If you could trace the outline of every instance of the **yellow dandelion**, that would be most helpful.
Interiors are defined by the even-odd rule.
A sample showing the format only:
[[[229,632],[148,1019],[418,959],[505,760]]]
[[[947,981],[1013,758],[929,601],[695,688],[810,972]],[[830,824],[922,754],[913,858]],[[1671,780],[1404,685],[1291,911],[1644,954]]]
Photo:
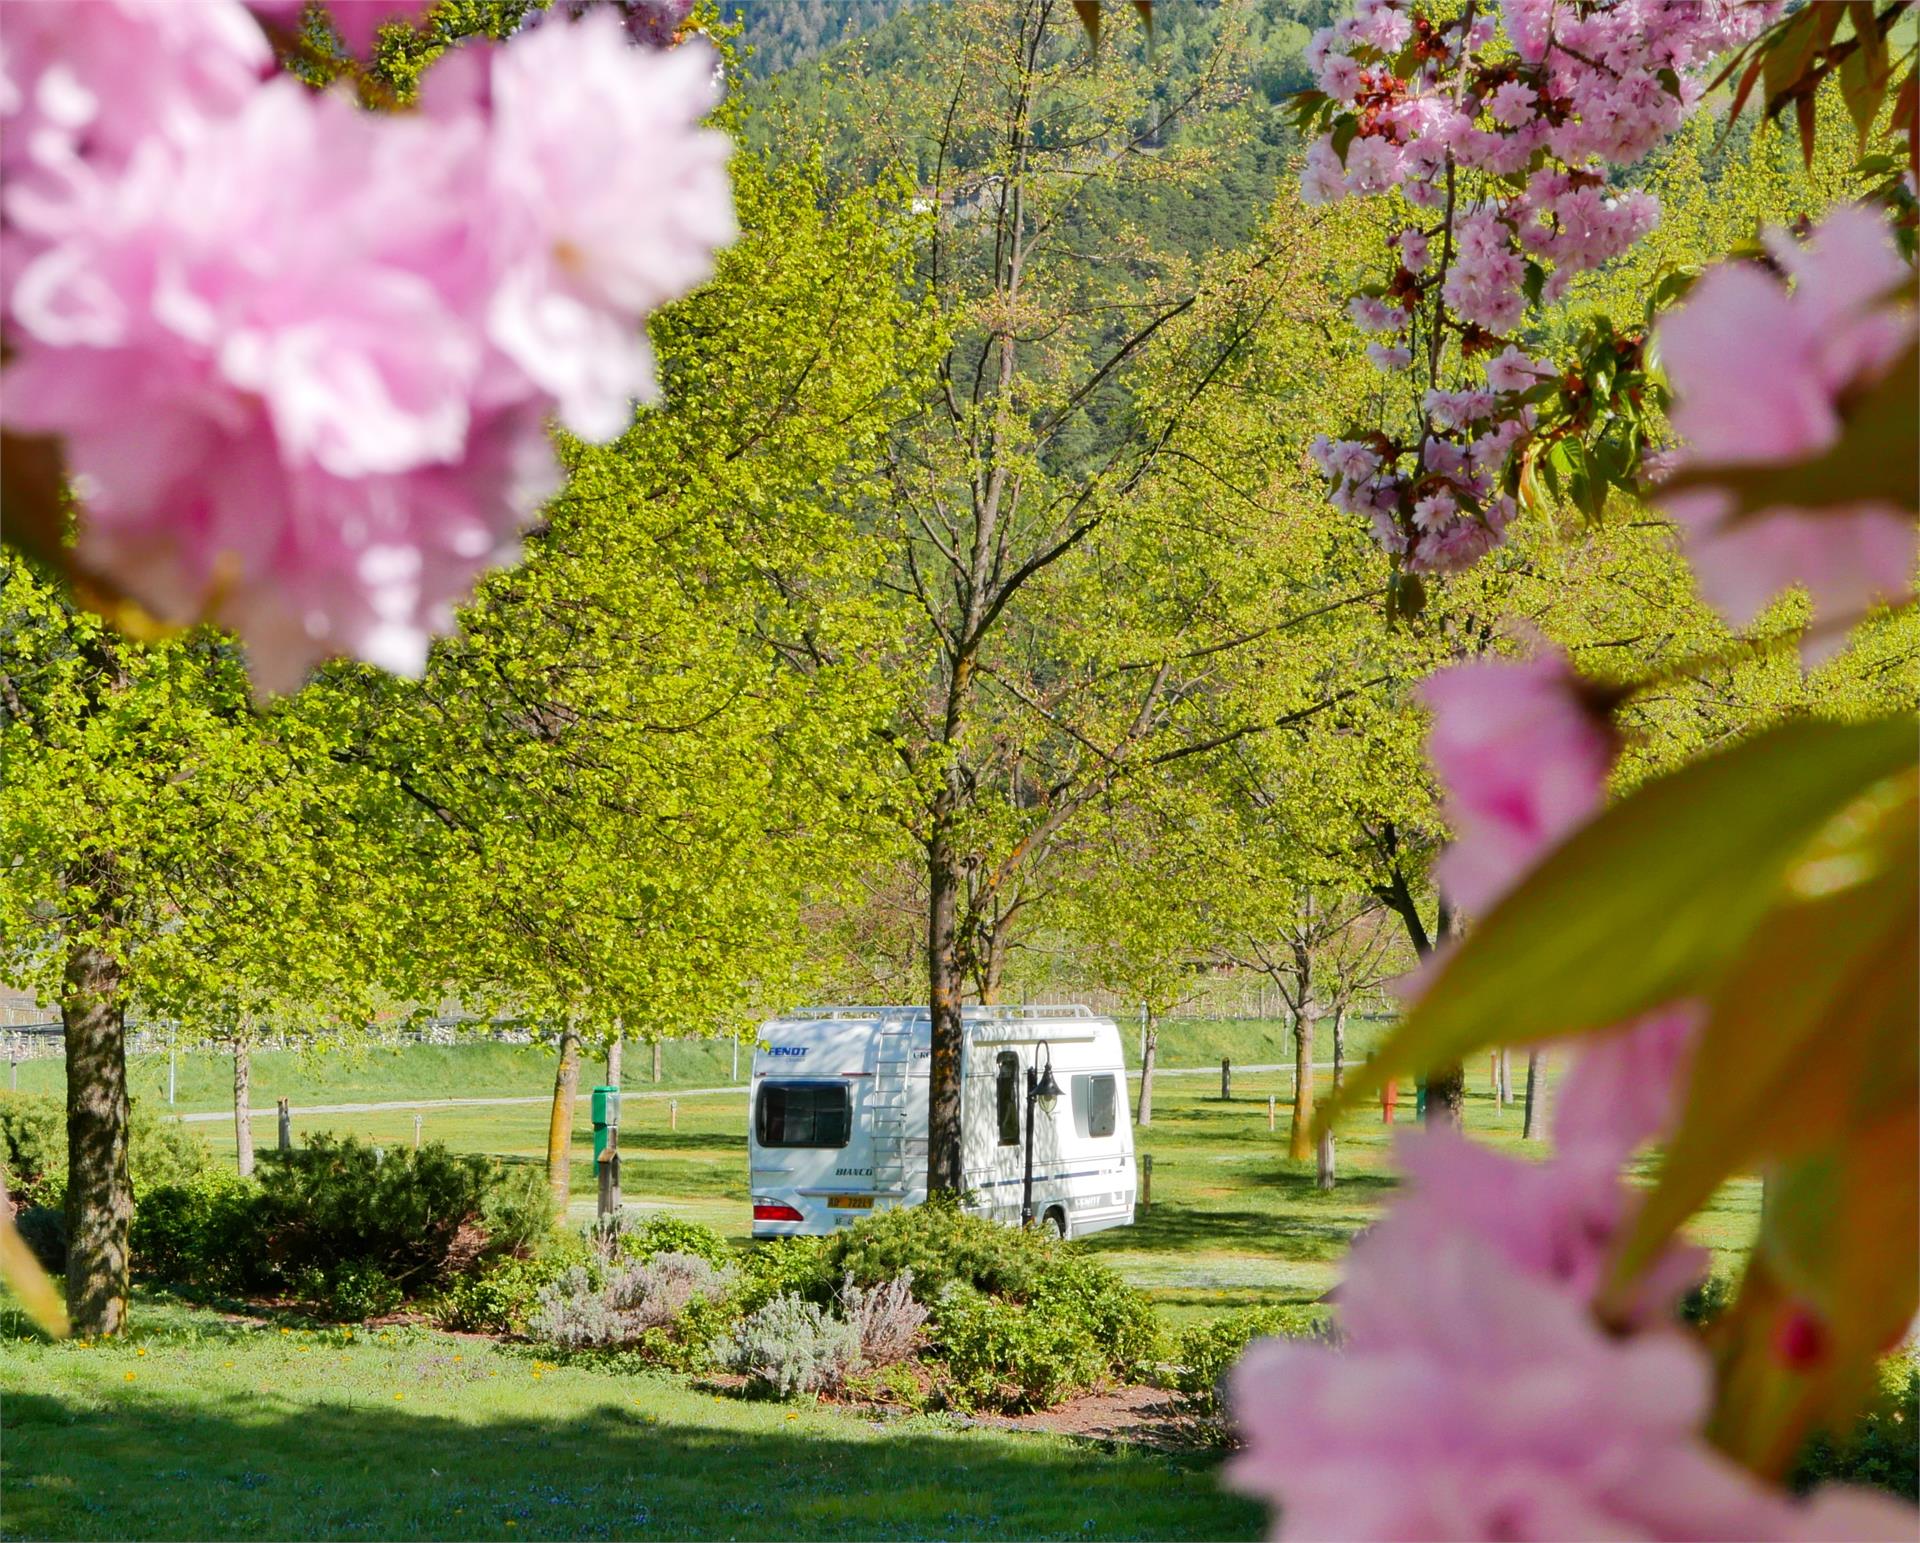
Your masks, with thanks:
[[[796,1420],[798,1417],[797,1411],[789,1411],[785,1417],[789,1420]]]
[[[403,1401],[405,1396],[403,1392],[397,1392],[393,1395],[395,1401]]]
[[[136,1379],[136,1373],[132,1371],[127,1371],[124,1375],[126,1381],[130,1382]]]
[[[285,1327],[281,1327],[278,1332],[283,1336],[291,1334],[291,1330]]]
[[[145,1357],[148,1353],[144,1347],[138,1347],[135,1352],[137,1357]]]
[[[460,1354],[456,1353],[451,1358],[453,1362],[460,1362],[463,1358]]]
[[[223,1369],[233,1369],[237,1363],[232,1360],[228,1360],[222,1363]]]

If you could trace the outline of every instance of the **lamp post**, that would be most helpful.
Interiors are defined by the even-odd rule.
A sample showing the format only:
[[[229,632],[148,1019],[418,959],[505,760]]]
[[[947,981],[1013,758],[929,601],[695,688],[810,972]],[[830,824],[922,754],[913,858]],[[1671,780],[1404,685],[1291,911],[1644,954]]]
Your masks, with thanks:
[[[1021,1223],[1023,1227],[1031,1225],[1033,1218],[1033,1177],[1034,1117],[1036,1103],[1044,1101],[1050,1110],[1062,1092],[1053,1074],[1049,1046],[1047,1050],[1047,1063],[1039,1073],[1030,1065],[1026,1072],[1026,1125],[1024,1181]]]

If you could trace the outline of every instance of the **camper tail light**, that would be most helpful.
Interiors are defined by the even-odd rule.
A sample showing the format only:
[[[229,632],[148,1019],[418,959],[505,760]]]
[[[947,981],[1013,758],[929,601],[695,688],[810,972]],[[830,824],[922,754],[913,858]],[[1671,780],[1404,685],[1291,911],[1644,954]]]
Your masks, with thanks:
[[[757,1222],[799,1222],[804,1220],[802,1213],[791,1205],[774,1202],[756,1202],[753,1207],[753,1220]]]

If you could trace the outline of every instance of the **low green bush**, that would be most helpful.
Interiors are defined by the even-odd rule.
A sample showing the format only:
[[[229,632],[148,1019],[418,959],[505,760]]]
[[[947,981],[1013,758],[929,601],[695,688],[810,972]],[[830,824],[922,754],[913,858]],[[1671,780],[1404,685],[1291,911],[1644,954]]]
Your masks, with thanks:
[[[359,1322],[393,1313],[403,1304],[404,1294],[400,1287],[376,1266],[359,1261],[348,1261],[331,1270],[307,1267],[295,1283],[295,1295],[316,1315],[339,1322]]]
[[[1920,1356],[1910,1350],[1881,1362],[1876,1397],[1843,1434],[1817,1433],[1804,1447],[1789,1477],[1790,1486],[1801,1493],[1828,1482],[1868,1485],[1890,1491],[1911,1500],[1920,1500]]]
[[[1034,1282],[1027,1301],[1032,1310],[1081,1325],[1106,1355],[1110,1373],[1121,1378],[1132,1378],[1160,1360],[1163,1349],[1161,1324],[1150,1300],[1107,1265],[1068,1246],[1057,1246]]]
[[[962,1285],[992,1297],[1026,1299],[1060,1246],[1039,1228],[1020,1229],[964,1213],[951,1198],[937,1198],[922,1205],[877,1211],[849,1228],[821,1240],[822,1276],[811,1296],[824,1302],[844,1276],[851,1274],[858,1285],[876,1285],[912,1270],[916,1298],[930,1305],[937,1303],[952,1285]]]
[[[10,1198],[16,1205],[60,1208],[65,1202],[67,1156],[65,1112],[61,1102],[50,1095],[0,1093],[0,1163]],[[215,1166],[210,1148],[179,1122],[154,1113],[143,1101],[131,1103],[128,1134],[130,1179],[136,1198],[157,1188],[186,1181]]]
[[[662,1253],[679,1253],[699,1258],[719,1268],[736,1262],[735,1250],[716,1230],[701,1224],[659,1212],[620,1232],[617,1251],[624,1257],[634,1261],[644,1261]]]
[[[66,1271],[67,1237],[65,1217],[62,1209],[45,1205],[23,1207],[14,1217],[15,1225],[24,1243],[45,1270],[57,1276]]]
[[[258,1186],[227,1169],[211,1169],[181,1182],[159,1186],[145,1194],[137,1203],[132,1225],[131,1245],[134,1269],[143,1275],[166,1282],[223,1291],[244,1291],[269,1285],[271,1273],[266,1256]]]
[[[553,1233],[555,1220],[552,1192],[545,1173],[538,1165],[522,1163],[496,1165],[488,1177],[481,1206],[480,1226],[485,1235],[485,1252],[488,1258],[527,1257],[540,1248]]]
[[[1221,1416],[1224,1378],[1254,1339],[1271,1336],[1301,1338],[1326,1337],[1331,1331],[1331,1314],[1326,1307],[1310,1304],[1247,1308],[1196,1324],[1179,1334],[1173,1346],[1174,1385],[1194,1412],[1211,1420]]]
[[[436,1299],[433,1305],[434,1320],[443,1328],[468,1332],[524,1335],[541,1292],[579,1262],[553,1253],[529,1258],[510,1257],[494,1261],[477,1272],[455,1278]]]
[[[757,1243],[740,1258],[741,1278],[735,1296],[743,1312],[751,1312],[780,1295],[796,1295],[821,1303],[832,1294],[833,1282],[827,1271],[822,1238],[773,1238]]]
[[[1019,1411],[1047,1408],[1105,1381],[1111,1368],[1108,1354],[1085,1324],[1021,1302],[987,1295],[963,1284],[955,1284],[936,1307],[935,1349],[944,1366],[943,1388],[949,1401],[959,1406]]]
[[[63,1111],[57,1101],[45,1095],[0,1094],[0,1176],[4,1178],[9,1197],[17,1207],[57,1207],[62,1201],[65,1186],[66,1146]]]
[[[480,1226],[494,1165],[481,1156],[453,1153],[440,1144],[382,1150],[354,1138],[317,1134],[301,1149],[261,1169],[259,1202],[266,1253],[274,1269],[291,1282],[309,1267],[331,1272],[350,1261],[375,1268],[408,1294],[433,1288],[477,1262],[486,1244]]]
[[[718,1350],[721,1362],[747,1377],[751,1388],[780,1398],[838,1390],[860,1366],[859,1334],[851,1323],[821,1305],[793,1294],[780,1294],[745,1316]]]

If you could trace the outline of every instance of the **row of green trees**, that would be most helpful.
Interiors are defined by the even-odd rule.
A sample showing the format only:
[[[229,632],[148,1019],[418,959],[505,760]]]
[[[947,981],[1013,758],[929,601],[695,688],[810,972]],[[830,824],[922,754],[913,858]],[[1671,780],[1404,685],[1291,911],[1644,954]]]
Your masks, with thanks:
[[[231,642],[212,632],[139,642],[76,607],[17,555],[0,556],[0,972],[60,1005],[68,1032],[70,1300],[81,1333],[118,1329],[127,1292],[125,1017],[131,1009],[237,1041],[236,1094],[252,1025],[332,1037],[452,1003],[548,1024],[559,1040],[550,1169],[563,1196],[579,1058],[623,1037],[737,1033],[764,1013],[813,995],[926,1000],[935,1018],[930,1184],[958,1186],[960,1007],[1064,984],[1099,984],[1166,1013],[1205,969],[1255,970],[1280,987],[1299,1026],[1296,1143],[1309,1124],[1314,1023],[1440,944],[1454,927],[1426,879],[1443,832],[1423,762],[1413,685],[1438,664],[1547,634],[1596,669],[1678,662],[1669,692],[1640,704],[1634,778],[1819,699],[1865,712],[1910,691],[1914,628],[1889,618],[1810,682],[1781,650],[1729,657],[1658,520],[1620,500],[1595,523],[1537,524],[1410,617],[1389,612],[1385,561],[1363,531],[1328,505],[1304,447],[1373,381],[1339,316],[1351,275],[1381,237],[1367,208],[1307,209],[1285,191],[1234,246],[1206,248],[1167,206],[1214,197],[1249,135],[1247,13],[1224,7],[1199,44],[1156,50],[1116,11],[1094,55],[1071,7],[1042,0],[916,9],[900,65],[851,82],[834,125],[770,113],[734,169],[743,235],[708,288],[666,312],[653,333],[667,400],[611,446],[564,445],[569,478],[515,567],[492,576],[415,682],[339,663],[288,700],[255,703]],[[1732,169],[1698,136],[1669,157],[1662,253],[1718,249],[1727,221],[1786,216],[1831,196],[1784,155]],[[1637,311],[1644,273],[1578,289],[1568,306]],[[1459,1078],[1435,1081],[1431,1109],[1457,1118]]]

